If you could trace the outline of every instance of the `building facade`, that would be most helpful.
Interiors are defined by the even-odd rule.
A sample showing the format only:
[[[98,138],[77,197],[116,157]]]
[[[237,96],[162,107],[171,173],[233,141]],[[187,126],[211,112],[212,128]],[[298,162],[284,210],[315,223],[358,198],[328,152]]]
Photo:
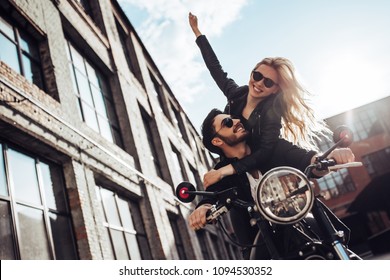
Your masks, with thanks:
[[[5,0],[0,2],[0,228],[0,259],[216,259],[239,258],[240,254],[216,226],[195,233],[188,227],[187,218],[194,205],[181,204],[174,196],[175,185],[184,180],[200,185],[200,176],[213,165],[213,158],[202,147],[200,137],[186,115],[116,0],[43,0],[37,1]]]
[[[350,245],[357,253],[365,255],[386,253],[390,252],[390,120],[390,96],[332,117],[325,120],[332,130],[341,125],[345,125],[353,131],[354,141],[350,147],[354,153],[357,161],[363,162],[363,166],[339,170],[328,175],[318,180],[317,190],[323,197],[324,201],[352,230]],[[334,143],[324,140],[319,143],[319,150],[324,151]]]

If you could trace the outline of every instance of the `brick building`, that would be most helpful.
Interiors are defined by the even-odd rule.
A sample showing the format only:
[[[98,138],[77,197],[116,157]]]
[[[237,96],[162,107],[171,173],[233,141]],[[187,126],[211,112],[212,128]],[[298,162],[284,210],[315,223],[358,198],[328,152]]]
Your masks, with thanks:
[[[174,188],[182,179],[200,184],[200,175],[210,168],[213,160],[201,145],[200,138],[119,5],[115,0],[42,0],[38,1],[2,0],[0,4],[0,222],[0,259],[217,259],[237,258],[240,254],[215,226],[197,233],[189,229],[186,219],[193,206],[179,203],[174,195]]]
[[[343,169],[328,175],[318,181],[318,192],[324,196],[325,203],[351,228],[352,232],[350,245],[357,252],[363,255],[385,253],[390,252],[390,120],[390,96],[326,119],[327,124],[333,129],[340,125],[344,124],[351,128],[354,134],[354,141],[350,147],[356,156],[356,161],[362,161],[364,166],[356,168]],[[320,150],[324,151],[333,144],[328,141],[324,141],[319,144]]]

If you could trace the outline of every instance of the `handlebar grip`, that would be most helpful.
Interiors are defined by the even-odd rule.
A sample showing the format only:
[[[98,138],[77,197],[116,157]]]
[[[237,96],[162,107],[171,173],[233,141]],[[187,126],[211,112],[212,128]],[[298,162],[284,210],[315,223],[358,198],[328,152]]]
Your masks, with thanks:
[[[331,166],[330,165],[329,170],[334,170],[342,168],[354,167],[358,167],[363,166],[363,163],[361,162],[352,162],[348,163],[342,164],[337,164],[333,166]]]

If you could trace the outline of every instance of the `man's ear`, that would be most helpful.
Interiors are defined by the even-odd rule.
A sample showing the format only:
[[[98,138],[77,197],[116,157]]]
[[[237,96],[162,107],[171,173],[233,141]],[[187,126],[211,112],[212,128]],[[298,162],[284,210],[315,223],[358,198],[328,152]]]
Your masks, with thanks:
[[[214,146],[219,147],[223,144],[223,141],[218,137],[214,137],[211,142]]]

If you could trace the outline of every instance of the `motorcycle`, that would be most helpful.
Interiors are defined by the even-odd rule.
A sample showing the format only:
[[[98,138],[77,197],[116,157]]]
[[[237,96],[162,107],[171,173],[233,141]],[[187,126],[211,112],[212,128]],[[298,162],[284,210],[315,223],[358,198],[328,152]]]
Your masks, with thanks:
[[[250,217],[250,225],[258,228],[258,232],[253,244],[240,244],[234,241],[238,245],[251,248],[250,259],[284,259],[291,260],[298,259],[305,260],[314,259],[331,260],[338,259],[342,260],[361,259],[358,255],[348,249],[347,245],[349,238],[349,230],[314,193],[314,185],[311,181],[313,170],[337,170],[341,168],[363,166],[359,161],[345,164],[338,164],[332,159],[325,158],[337,147],[348,147],[354,139],[352,133],[346,126],[340,126],[335,132],[333,137],[335,144],[322,155],[317,157],[314,163],[308,166],[304,172],[294,168],[286,166],[276,167],[265,173],[256,189],[256,194],[253,202],[245,201],[237,198],[237,187],[215,192],[201,191],[196,191],[195,187],[189,182],[181,182],[176,189],[176,195],[180,201],[187,203],[192,201],[198,195],[216,198],[217,202],[206,214],[207,223],[219,222],[222,227],[221,218],[233,207],[245,209]]]

